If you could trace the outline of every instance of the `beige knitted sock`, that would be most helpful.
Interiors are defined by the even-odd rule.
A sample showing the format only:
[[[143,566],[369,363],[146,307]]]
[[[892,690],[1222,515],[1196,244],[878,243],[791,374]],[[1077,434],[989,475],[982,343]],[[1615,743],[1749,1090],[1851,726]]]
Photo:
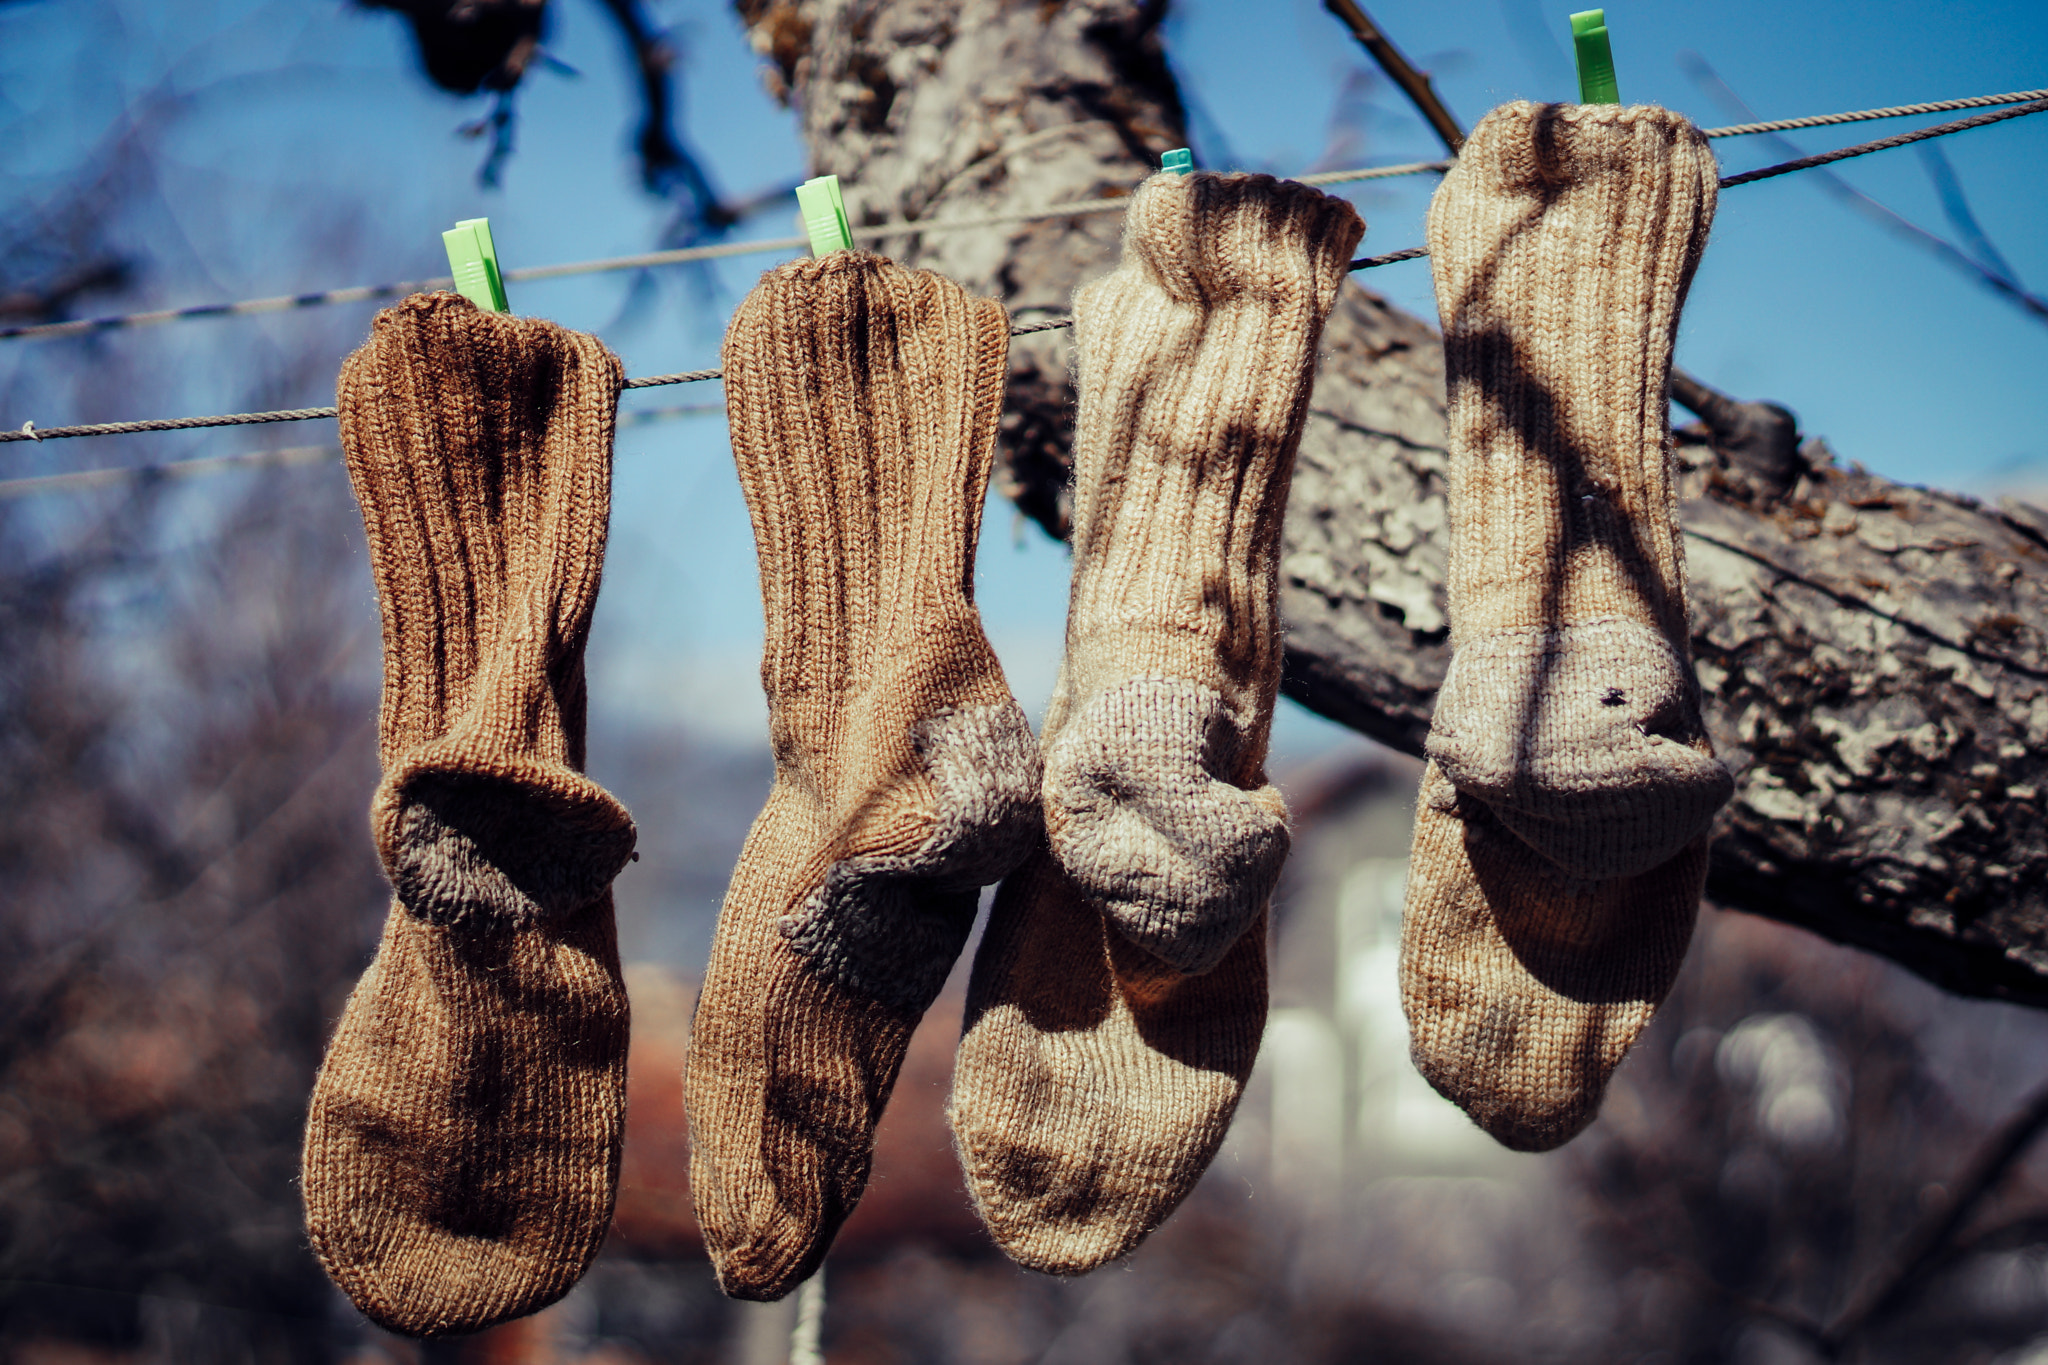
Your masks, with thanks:
[[[344,363],[339,383],[341,435],[365,526],[384,624],[385,668],[380,750],[385,777],[372,802],[373,835],[397,896],[376,958],[349,999],[313,1092],[302,1160],[311,1243],[332,1278],[377,1323],[414,1336],[469,1332],[542,1307],[568,1292],[596,1253],[611,1219],[623,1134],[628,1011],[616,955],[610,882],[631,855],[636,831],[621,805],[582,775],[586,705],[583,651],[602,568],[619,363],[596,339],[541,321],[481,312],[457,294],[417,295],[378,315],[370,340]]]
[[[1003,886],[975,967],[950,1112],[971,1191],[996,1240],[1025,1266],[1080,1274],[1129,1251],[1181,1202],[1218,1148],[1257,1050],[1265,1015],[1264,911],[1289,843],[1284,806],[1263,769],[1282,656],[1277,600],[1280,529],[1323,327],[1364,227],[1348,203],[1271,177],[1158,174],[1141,187],[1127,215],[1122,265],[1075,296],[1081,403],[1075,443],[1074,567],[1065,659],[1044,732],[1047,847]]]
[[[1009,326],[1005,310],[939,277],[859,252],[840,252],[769,271],[732,318],[723,353],[733,449],[756,532],[767,626],[763,669],[778,776],[733,874],[698,1007],[686,1075],[695,1205],[723,1290],[740,1298],[777,1299],[814,1270],[866,1184],[875,1127],[915,1028],[966,941],[980,886],[997,880],[1023,858],[1038,830],[1038,760],[1029,727],[983,634],[971,595],[973,560],[1004,386]]]
[[[1686,119],[1660,108],[1509,104],[1484,119],[1432,201],[1427,232],[1447,350],[1451,458],[1449,598],[1454,654],[1429,735],[1404,919],[1402,985],[1416,1063],[1427,1079],[1507,1146],[1538,1151],[1570,1139],[1595,1114],[1607,1078],[1669,988],[1686,949],[1704,876],[1709,823],[1733,789],[1705,734],[1688,645],[1683,556],[1670,473],[1667,384],[1680,309],[1706,240],[1716,200],[1716,166],[1703,138]]]

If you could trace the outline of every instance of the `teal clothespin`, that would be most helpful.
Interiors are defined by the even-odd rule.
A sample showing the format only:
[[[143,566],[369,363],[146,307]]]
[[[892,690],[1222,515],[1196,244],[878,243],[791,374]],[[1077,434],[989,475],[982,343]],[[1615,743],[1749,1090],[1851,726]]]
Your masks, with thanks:
[[[1187,147],[1166,152],[1162,158],[1161,170],[1177,172],[1182,175],[1190,175],[1193,169],[1191,151]]]
[[[1610,43],[1603,10],[1590,10],[1570,15],[1580,89],[1580,102],[1586,104],[1620,104]]]
[[[796,192],[800,212],[810,240],[813,255],[820,257],[835,251],[852,249],[853,242],[836,174],[811,179],[800,185]]]
[[[458,221],[457,227],[442,233],[457,291],[481,309],[500,313],[510,313],[487,218]]]

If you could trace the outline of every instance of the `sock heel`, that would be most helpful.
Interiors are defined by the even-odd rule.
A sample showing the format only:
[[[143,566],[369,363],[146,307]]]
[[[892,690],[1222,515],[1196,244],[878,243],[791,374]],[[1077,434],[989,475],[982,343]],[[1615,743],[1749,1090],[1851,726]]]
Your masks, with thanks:
[[[1258,914],[1274,887],[1291,842],[1282,801],[1270,785],[1248,791],[1228,780],[1247,742],[1241,722],[1216,689],[1176,678],[1134,678],[1092,700],[1067,726],[1047,755],[1048,838],[1066,875],[1128,939],[1182,972],[1201,973],[1212,969]]]

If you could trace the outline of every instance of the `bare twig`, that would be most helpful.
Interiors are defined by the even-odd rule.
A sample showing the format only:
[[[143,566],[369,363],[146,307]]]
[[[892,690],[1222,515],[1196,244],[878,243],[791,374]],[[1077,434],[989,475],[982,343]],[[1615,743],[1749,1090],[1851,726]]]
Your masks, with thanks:
[[[2048,300],[2028,292],[2014,279],[1994,269],[1946,239],[1923,228],[1853,186],[1832,171],[1818,169],[1813,172],[1818,184],[1851,208],[1878,223],[1882,227],[1918,245],[1976,278],[1981,284],[2006,297],[2037,318],[2048,320]],[[1754,112],[1702,56],[1696,53],[1680,53],[1680,65],[1710,98],[1740,117],[1754,119]],[[1766,135],[1773,144],[1796,155],[1801,151],[1795,142],[1776,133]]]
[[[671,83],[675,52],[649,20],[638,0],[601,0],[632,52],[640,87],[643,117],[636,142],[643,182],[651,192],[671,196],[679,191],[686,200],[685,210],[701,232],[717,233],[735,224],[737,215],[716,190],[696,157],[683,144],[673,125],[674,105]]]
[[[1345,23],[1390,79],[1401,88],[1454,156],[1462,149],[1465,133],[1434,90],[1428,75],[1417,70],[1375,24],[1355,0],[1325,0],[1326,9]]]
[[[1919,145],[1916,149],[1942,203],[1944,214],[1968,246],[1976,259],[1991,271],[2016,284],[2019,280],[2018,274],[1989,237],[1970,206],[1966,193],[1950,162],[1938,143],[1928,142]]]
[[[1706,421],[1714,436],[1716,448],[1778,490],[1788,487],[1797,475],[1797,422],[1790,412],[1779,405],[1736,400],[1717,391],[1682,370],[1672,370],[1672,396]],[[1459,153],[1466,138],[1461,126],[1436,94],[1427,75],[1416,70],[1354,0],[1325,0],[1326,9],[1345,23],[1384,71],[1405,93],[1454,155]]]
[[[1834,1357],[1857,1335],[1902,1307],[1923,1288],[1931,1272],[1943,1263],[1958,1233],[2048,1126],[2048,1085],[2035,1092],[1981,1148],[1946,1205],[1932,1212],[1904,1241],[1890,1269],[1867,1280],[1823,1335],[1821,1344]]]
[[[1973,1256],[2038,1246],[2048,1242],[2048,1211],[2038,1210],[1994,1224],[1966,1238],[1958,1239],[1944,1258],[1943,1267]]]

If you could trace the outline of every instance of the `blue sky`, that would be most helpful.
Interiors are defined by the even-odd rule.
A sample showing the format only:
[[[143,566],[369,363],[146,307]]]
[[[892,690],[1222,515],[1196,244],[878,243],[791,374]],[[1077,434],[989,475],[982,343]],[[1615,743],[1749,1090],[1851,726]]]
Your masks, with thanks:
[[[157,183],[181,242],[128,306],[186,304],[442,273],[439,232],[459,217],[488,215],[508,267],[631,253],[654,245],[665,210],[641,193],[626,149],[635,113],[621,49],[593,0],[558,0],[550,50],[584,75],[535,74],[521,95],[519,148],[498,191],[475,185],[480,147],[453,132],[484,106],[434,93],[417,74],[403,24],[329,0],[32,0],[0,7],[0,177],[31,196],[72,177],[126,107],[145,91],[176,102],[158,137]],[[1783,401],[1844,457],[1904,480],[1982,492],[2048,486],[2048,326],[1839,206],[1806,176],[1728,192],[1681,333],[1679,363],[1735,394]],[[759,604],[750,535],[716,415],[629,429],[620,439],[611,558],[592,664],[596,710],[684,717],[713,732],[758,737]],[[1680,54],[1697,53],[1766,118],[2048,86],[2048,8],[2036,3],[1768,4],[1618,3],[1607,8],[1623,98],[1668,104],[1707,126],[1732,122],[1687,76]],[[1183,0],[1168,28],[1168,50],[1197,111],[1196,147],[1205,165],[1287,172],[1438,156],[1430,132],[1383,86],[1370,96],[1362,143],[1332,144],[1331,117],[1364,58],[1316,0]],[[244,361],[263,345],[310,344],[339,358],[364,332],[369,308],[261,320],[196,322],[138,331],[101,344],[0,342],[0,425],[221,411],[249,401]],[[1380,1],[1368,7],[1468,124],[1506,98],[1573,98],[1565,13],[1530,0]],[[791,116],[761,94],[753,57],[724,3],[676,0],[652,6],[682,42],[687,133],[722,186],[741,193],[808,172]],[[636,375],[713,364],[725,316],[770,258],[754,257],[663,280],[634,298],[629,275],[513,286],[512,307],[600,333]],[[1941,143],[1986,231],[2029,286],[2048,293],[2048,115],[1981,129]],[[1065,553],[992,506],[979,570],[984,614],[1028,708],[1049,688],[1064,608]],[[0,451],[0,476],[332,439],[331,432],[255,430]],[[1923,226],[1951,235],[1922,161],[1909,149],[1847,163],[1843,176]],[[1374,252],[1419,245],[1430,177],[1356,188]],[[113,354],[154,380],[148,388],[68,397],[38,376]],[[1425,263],[1375,271],[1370,286],[1431,317]],[[1351,742],[1332,728],[1294,714],[1279,739],[1295,758]],[[1910,125],[1896,122],[1795,134],[1806,151],[1859,141]],[[1716,147],[1729,171],[1782,159],[1758,140],[1723,140]],[[628,410],[718,398],[709,385],[628,395]],[[317,364],[278,404],[329,402],[331,366]],[[771,214],[748,232],[784,236],[792,222]]]

